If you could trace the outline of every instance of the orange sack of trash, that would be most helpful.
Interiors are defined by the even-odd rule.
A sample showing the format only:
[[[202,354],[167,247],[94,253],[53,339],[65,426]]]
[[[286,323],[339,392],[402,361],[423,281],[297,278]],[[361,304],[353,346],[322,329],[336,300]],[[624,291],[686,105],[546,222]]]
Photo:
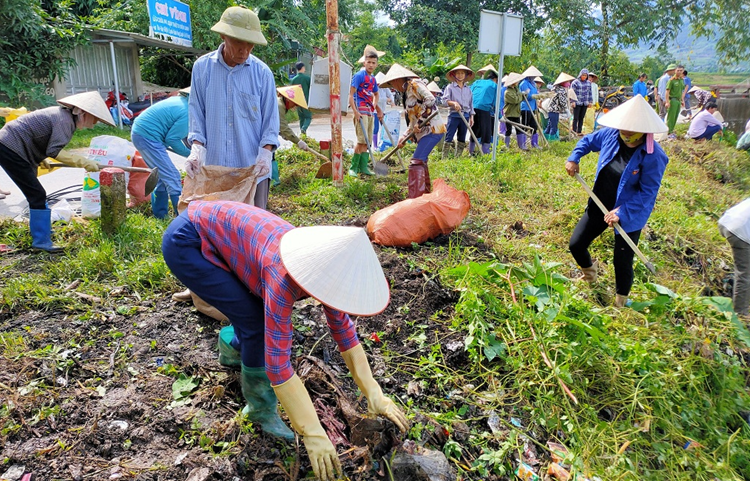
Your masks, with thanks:
[[[127,188],[130,195],[130,203],[128,207],[132,207],[150,200],[150,195],[145,195],[145,184],[150,174],[148,173],[130,173]],[[136,151],[132,159],[132,166],[135,167],[149,168],[138,151]]]
[[[447,185],[443,179],[437,179],[433,184],[433,191],[414,199],[408,199],[377,211],[369,219],[367,226],[367,232],[373,242],[382,246],[406,247],[414,243],[421,243],[434,238],[441,234],[448,234],[457,228],[466,216],[471,206],[468,194]]]

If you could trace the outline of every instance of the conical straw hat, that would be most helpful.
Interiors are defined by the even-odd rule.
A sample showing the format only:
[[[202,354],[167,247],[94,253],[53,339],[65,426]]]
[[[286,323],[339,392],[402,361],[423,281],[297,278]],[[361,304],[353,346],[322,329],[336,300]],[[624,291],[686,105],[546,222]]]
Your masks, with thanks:
[[[488,64],[477,71],[476,74],[480,76],[484,75],[487,71],[491,71],[498,75],[497,69],[491,64]]]
[[[524,78],[529,77],[537,77],[535,76],[543,77],[543,73],[536,68],[536,67],[532,65],[532,66],[529,67],[521,74]]]
[[[625,131],[644,133],[659,133],[668,132],[668,127],[649,104],[639,94],[605,114],[598,122],[601,125]]]
[[[418,76],[409,70],[402,66],[396,63],[394,63],[385,76],[385,78],[380,82],[379,86],[384,87],[391,87],[389,83],[397,79],[406,78],[418,78]]]
[[[572,76],[564,72],[561,72],[555,81],[553,85],[558,85],[567,82],[575,80],[575,77]]]
[[[466,72],[466,76],[463,82],[468,82],[474,77],[474,73],[470,68],[463,65],[460,65],[448,71],[447,78],[453,81],[456,81],[454,74],[457,72],[462,70]]]
[[[115,126],[113,118],[103,99],[99,93],[91,91],[73,95],[57,100],[58,103],[63,106],[74,108],[76,107],[94,116],[100,121],[105,123],[111,126]]]
[[[180,93],[187,95],[189,95],[191,91],[191,87],[189,86],[185,88],[179,90]]]
[[[427,87],[430,92],[434,94],[442,94],[442,91],[436,82],[433,81],[428,84]]]
[[[385,74],[382,72],[378,72],[375,76],[376,81],[378,84],[379,85],[382,80],[383,79],[385,78]]]
[[[519,82],[520,81],[524,79],[524,75],[513,72],[510,72],[507,76],[506,80],[504,82],[504,86],[508,87],[509,86]]]
[[[289,100],[299,106],[306,109],[308,106],[301,85],[288,85],[290,86],[278,87],[277,92],[285,98]]]
[[[537,76],[537,77],[534,78],[534,82],[536,83],[539,82],[537,83],[542,83],[544,82],[542,78]]]
[[[282,262],[292,278],[304,291],[327,306],[353,315],[366,316],[376,315],[384,310],[389,302],[389,285],[374,250],[364,229],[355,227],[333,226],[298,227],[289,231],[282,238],[280,244],[280,255]]]
[[[364,63],[367,55],[369,53],[374,52],[377,56],[379,58],[385,55],[385,52],[376,50],[374,47],[368,44],[364,49],[363,55],[362,56],[358,61],[358,63]]]

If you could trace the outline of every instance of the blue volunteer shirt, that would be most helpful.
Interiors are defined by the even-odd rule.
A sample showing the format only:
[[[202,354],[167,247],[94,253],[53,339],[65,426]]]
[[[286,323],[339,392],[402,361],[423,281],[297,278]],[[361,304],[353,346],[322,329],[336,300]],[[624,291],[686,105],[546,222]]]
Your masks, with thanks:
[[[474,82],[470,87],[473,98],[473,106],[475,110],[491,111],[494,114],[496,98],[497,96],[497,85],[494,81],[487,79],[482,79]],[[503,106],[503,100],[501,96],[500,110]]]
[[[189,129],[188,116],[188,98],[182,95],[178,95],[158,102],[144,110],[134,121],[131,133],[136,134],[169,147],[178,154],[187,157],[190,151],[181,140],[188,136]]]

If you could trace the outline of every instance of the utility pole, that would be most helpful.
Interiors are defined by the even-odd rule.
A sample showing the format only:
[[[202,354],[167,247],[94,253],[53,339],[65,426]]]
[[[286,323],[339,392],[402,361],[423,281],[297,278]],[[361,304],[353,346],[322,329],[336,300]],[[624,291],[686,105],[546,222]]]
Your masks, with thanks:
[[[331,136],[332,140],[331,151],[333,185],[343,186],[343,165],[342,160],[343,144],[342,140],[341,95],[339,53],[339,43],[340,39],[338,15],[338,0],[326,0],[327,28],[328,57],[330,100]]]

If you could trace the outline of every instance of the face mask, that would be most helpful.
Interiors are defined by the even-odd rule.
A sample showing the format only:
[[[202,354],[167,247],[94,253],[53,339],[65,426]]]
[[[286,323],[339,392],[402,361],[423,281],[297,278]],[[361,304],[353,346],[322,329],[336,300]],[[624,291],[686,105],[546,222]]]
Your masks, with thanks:
[[[634,133],[630,136],[626,136],[621,133],[620,134],[620,138],[626,143],[631,144],[636,142],[644,136],[644,134],[642,133]]]

